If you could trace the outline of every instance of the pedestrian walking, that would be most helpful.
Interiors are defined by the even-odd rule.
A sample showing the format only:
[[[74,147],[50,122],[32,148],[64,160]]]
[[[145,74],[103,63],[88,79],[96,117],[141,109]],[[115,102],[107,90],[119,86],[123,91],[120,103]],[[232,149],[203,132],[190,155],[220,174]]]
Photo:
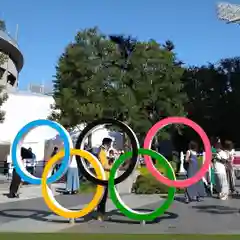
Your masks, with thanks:
[[[52,171],[52,175],[59,169],[60,165],[59,163],[56,163]],[[51,155],[51,158],[57,154],[59,149],[57,149],[59,148],[55,146]]]
[[[22,183],[21,178],[16,171],[15,167],[14,166],[12,177],[12,179],[9,190],[9,198],[17,198],[19,197],[19,193],[20,187]],[[30,158],[31,156],[31,155],[28,150],[22,147],[21,150],[21,158],[23,163],[24,163],[24,159]]]
[[[35,171],[36,161],[36,155],[32,152],[32,148],[28,148],[29,154],[29,158],[24,159],[26,164],[26,168],[29,173],[33,175]]]
[[[236,190],[235,181],[235,175],[233,167],[234,154],[235,154],[233,147],[233,143],[230,141],[225,141],[224,145],[224,149],[227,155],[227,160],[225,165],[226,169],[227,178],[229,186],[229,191],[230,189],[231,194],[238,194],[238,191]]]
[[[75,156],[73,156],[70,164],[68,170],[67,174],[66,191],[67,194],[76,194],[78,192],[80,184],[79,181],[79,174],[77,162]]]

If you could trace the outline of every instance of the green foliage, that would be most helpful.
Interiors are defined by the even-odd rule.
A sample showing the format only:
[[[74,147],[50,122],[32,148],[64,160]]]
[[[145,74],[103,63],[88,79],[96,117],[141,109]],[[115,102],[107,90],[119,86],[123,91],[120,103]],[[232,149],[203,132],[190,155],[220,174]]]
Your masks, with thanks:
[[[168,193],[168,186],[165,185],[161,183],[153,177],[146,167],[141,167],[139,170],[140,174],[135,182],[132,187],[132,192],[134,192],[136,194],[164,194]],[[166,172],[165,169],[161,168],[163,167],[157,163],[156,165],[155,165],[159,172],[165,176],[166,176]],[[176,163],[174,162],[169,163],[171,164],[174,171],[176,170]],[[183,190],[177,190],[177,193],[183,192]]]
[[[53,111],[51,118],[59,121],[66,126],[74,126],[80,122],[90,122],[96,118],[105,117],[115,118],[127,122],[137,133],[140,139],[144,136],[146,132],[154,123],[167,116],[184,115],[184,111],[183,104],[186,100],[186,96],[182,90],[183,86],[181,79],[183,72],[182,64],[177,64],[177,60],[170,42],[166,43],[167,46],[162,47],[156,41],[152,40],[145,42],[137,41],[134,51],[131,55],[126,64],[126,59],[120,50],[118,46],[96,28],[84,30],[78,33],[74,42],[68,45],[65,51],[60,58],[56,70],[56,78],[54,82],[54,97],[56,104],[53,109],[62,111],[57,113]]]
[[[208,136],[218,136],[224,139],[230,139],[239,145],[240,143],[239,137],[240,127],[238,123],[240,115],[238,110],[240,106],[239,91],[240,93],[240,57],[235,57],[237,58],[223,59],[216,64],[208,64],[207,66],[195,67],[191,67],[185,71],[183,76],[184,90],[187,93],[189,101],[186,103],[185,108],[188,113],[189,118],[195,121],[207,132]],[[188,130],[185,134],[190,139],[194,137]]]
[[[80,184],[79,193],[92,193],[96,191],[96,185],[88,181],[82,181]]]
[[[133,184],[132,191],[136,194],[164,194],[168,193],[168,191],[169,187],[161,183],[157,180],[152,175],[148,173],[149,174],[137,176],[139,177],[137,178],[136,182]],[[177,189],[177,193],[183,193],[183,190],[181,189]]]

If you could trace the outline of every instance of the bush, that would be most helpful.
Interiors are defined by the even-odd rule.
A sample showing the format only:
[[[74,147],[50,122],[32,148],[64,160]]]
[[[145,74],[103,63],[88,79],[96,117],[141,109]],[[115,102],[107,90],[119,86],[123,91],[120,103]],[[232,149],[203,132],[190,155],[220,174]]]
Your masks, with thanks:
[[[80,184],[79,193],[92,193],[96,191],[96,185],[88,181],[84,180],[85,181],[81,181]]]
[[[146,167],[141,167],[139,170],[140,174],[133,185],[132,190],[133,193],[138,194],[166,194],[168,193],[168,189],[169,187],[161,183],[157,180],[151,175]],[[157,161],[156,165],[155,165],[159,172],[161,172],[165,177],[165,170]],[[176,168],[176,158],[174,161],[170,162],[175,172]],[[198,158],[199,168],[202,166],[202,157],[200,157]],[[178,189],[177,188],[176,193],[183,193],[184,191],[184,189]]]
[[[168,192],[169,187],[161,183],[157,180],[151,174],[148,174],[144,175],[139,175],[136,180],[132,187],[132,192],[136,194],[167,194]],[[176,193],[182,193],[185,191],[182,189],[178,189],[177,188]]]
[[[136,194],[166,194],[168,193],[168,189],[169,187],[161,183],[154,177],[150,173],[146,167],[141,167],[139,170],[140,174],[137,178],[135,183],[133,184],[132,188],[132,192]],[[165,176],[165,172],[166,170],[157,162],[155,166],[158,170],[162,174]],[[170,162],[174,171],[176,170],[176,161],[171,161],[173,162]],[[178,190],[175,192],[183,192],[183,190]]]

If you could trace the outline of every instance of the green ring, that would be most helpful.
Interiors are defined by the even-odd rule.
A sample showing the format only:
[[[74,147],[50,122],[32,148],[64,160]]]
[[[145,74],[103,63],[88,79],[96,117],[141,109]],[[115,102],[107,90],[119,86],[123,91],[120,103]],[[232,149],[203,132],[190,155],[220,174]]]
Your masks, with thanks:
[[[119,167],[123,163],[132,156],[132,152],[127,152],[122,155],[114,162],[112,167],[110,171],[109,182],[109,192],[111,199],[114,204],[120,211],[122,213],[126,216],[131,219],[144,221],[151,221],[155,219],[161,215],[165,213],[166,210],[170,207],[174,200],[174,196],[176,191],[176,187],[169,187],[168,192],[168,196],[167,198],[161,206],[152,212],[148,213],[139,212],[129,208],[121,199],[118,193],[114,183],[115,176]],[[172,180],[176,180],[175,174],[173,169],[171,165],[166,158],[165,158],[160,154],[152,150],[140,148],[138,151],[138,154],[147,155],[154,159],[156,159],[165,169],[166,167],[166,174],[168,178]]]

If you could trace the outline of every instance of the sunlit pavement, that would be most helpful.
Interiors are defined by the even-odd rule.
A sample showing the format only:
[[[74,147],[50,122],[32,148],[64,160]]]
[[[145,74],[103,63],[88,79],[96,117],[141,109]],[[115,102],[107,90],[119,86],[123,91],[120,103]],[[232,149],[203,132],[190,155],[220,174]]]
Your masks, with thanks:
[[[51,213],[41,198],[36,198],[28,200],[20,200],[16,202],[6,202],[0,204],[0,231],[17,232],[57,232],[61,231],[68,232],[97,233],[179,233],[236,234],[240,234],[240,217],[239,208],[240,198],[236,197],[227,201],[223,201],[213,198],[206,198],[204,202],[199,203],[195,202],[187,205],[183,202],[182,196],[176,196],[176,200],[166,213],[154,222],[150,223],[142,224],[138,222],[130,220],[126,217],[122,216],[115,208],[110,200],[108,203],[108,215],[112,217],[109,221],[102,223],[95,220],[90,216],[84,219],[78,219],[74,225],[70,224],[68,220],[62,218]],[[122,199],[128,203],[131,208],[143,210],[152,210],[161,204],[165,200],[156,195],[141,195],[123,194]],[[71,196],[65,195],[59,195],[55,198],[64,206],[76,209],[80,209],[91,200],[92,195],[88,194]]]

